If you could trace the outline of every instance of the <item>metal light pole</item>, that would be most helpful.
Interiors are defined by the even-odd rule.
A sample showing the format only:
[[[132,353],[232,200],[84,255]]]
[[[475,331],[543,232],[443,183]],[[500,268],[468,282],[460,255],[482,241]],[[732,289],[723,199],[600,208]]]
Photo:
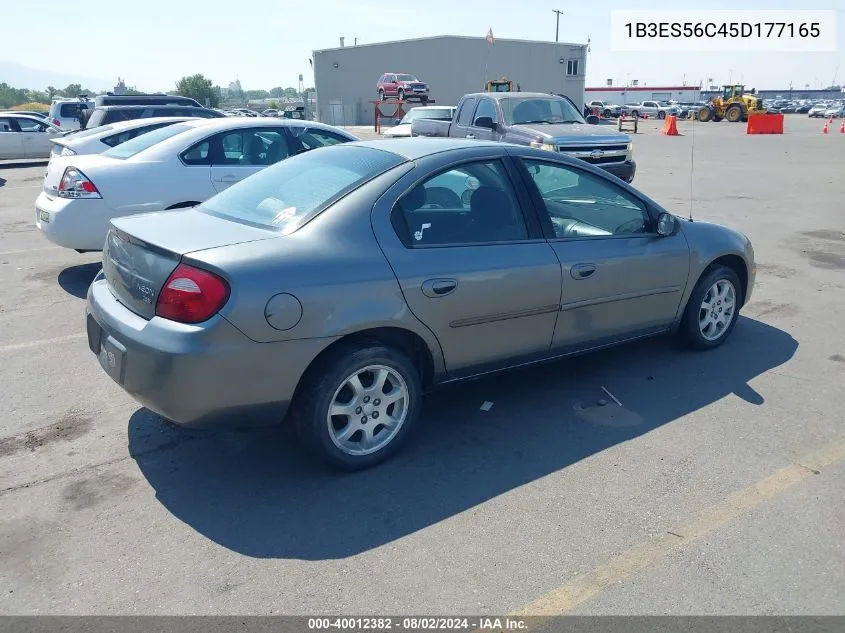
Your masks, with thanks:
[[[556,14],[556,33],[555,42],[559,42],[559,23],[560,15],[564,12],[560,10],[552,10],[554,11],[552,12]]]

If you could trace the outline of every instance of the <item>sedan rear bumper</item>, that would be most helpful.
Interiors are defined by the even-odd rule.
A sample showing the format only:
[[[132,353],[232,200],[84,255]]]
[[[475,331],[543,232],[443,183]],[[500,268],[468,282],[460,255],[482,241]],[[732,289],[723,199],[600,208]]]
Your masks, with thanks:
[[[174,423],[194,427],[228,427],[273,424],[283,420],[301,376],[311,361],[335,339],[307,339],[274,343],[257,343],[249,339],[219,314],[199,325],[185,325],[157,317],[147,320],[133,313],[114,298],[101,272],[89,288],[86,312],[89,346],[108,375],[141,404]]]

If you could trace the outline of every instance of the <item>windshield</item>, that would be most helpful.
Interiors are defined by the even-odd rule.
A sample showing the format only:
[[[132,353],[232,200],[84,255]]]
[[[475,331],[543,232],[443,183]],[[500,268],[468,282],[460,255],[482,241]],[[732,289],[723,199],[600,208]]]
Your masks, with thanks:
[[[501,103],[504,119],[507,125],[513,125],[533,123],[586,123],[581,114],[568,100],[561,98],[526,97],[528,98],[514,98],[502,99]]]
[[[415,82],[418,81],[414,76],[407,74],[398,74],[397,77],[397,81],[411,82]]]
[[[304,153],[285,160],[265,169],[234,185],[195,208],[206,213],[288,234],[362,184],[404,162],[403,158],[393,153],[360,146],[336,145]]]
[[[174,124],[144,134],[119,145],[102,153],[102,155],[113,158],[124,159],[129,158],[147,149],[160,142],[192,128],[193,127],[185,124]]]
[[[423,119],[450,120],[452,119],[453,111],[451,108],[432,108],[425,107],[421,108],[414,108],[407,113],[401,121],[401,124],[406,124],[411,123],[415,120]]]

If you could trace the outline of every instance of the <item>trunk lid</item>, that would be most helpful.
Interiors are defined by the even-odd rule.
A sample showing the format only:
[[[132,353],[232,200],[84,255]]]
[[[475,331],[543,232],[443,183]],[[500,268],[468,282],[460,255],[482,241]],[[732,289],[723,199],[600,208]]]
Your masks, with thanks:
[[[154,316],[158,295],[170,275],[186,253],[251,241],[276,238],[276,233],[191,210],[158,212],[114,219],[103,248],[103,270],[111,292],[120,303],[140,316],[149,319]]]

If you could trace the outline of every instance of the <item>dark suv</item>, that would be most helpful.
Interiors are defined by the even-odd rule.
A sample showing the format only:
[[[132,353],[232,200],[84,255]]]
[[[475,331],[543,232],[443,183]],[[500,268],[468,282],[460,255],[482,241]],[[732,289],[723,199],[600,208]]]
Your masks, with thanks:
[[[85,126],[88,129],[120,121],[154,117],[184,117],[207,118],[222,118],[226,115],[211,109],[187,105],[182,106],[172,105],[123,105],[121,106],[99,106],[94,109]]]
[[[377,91],[380,99],[384,100],[389,97],[395,97],[401,100],[417,99],[423,103],[429,102],[429,87],[427,83],[419,81],[414,75],[399,73],[384,73],[379,79],[377,83]]]

